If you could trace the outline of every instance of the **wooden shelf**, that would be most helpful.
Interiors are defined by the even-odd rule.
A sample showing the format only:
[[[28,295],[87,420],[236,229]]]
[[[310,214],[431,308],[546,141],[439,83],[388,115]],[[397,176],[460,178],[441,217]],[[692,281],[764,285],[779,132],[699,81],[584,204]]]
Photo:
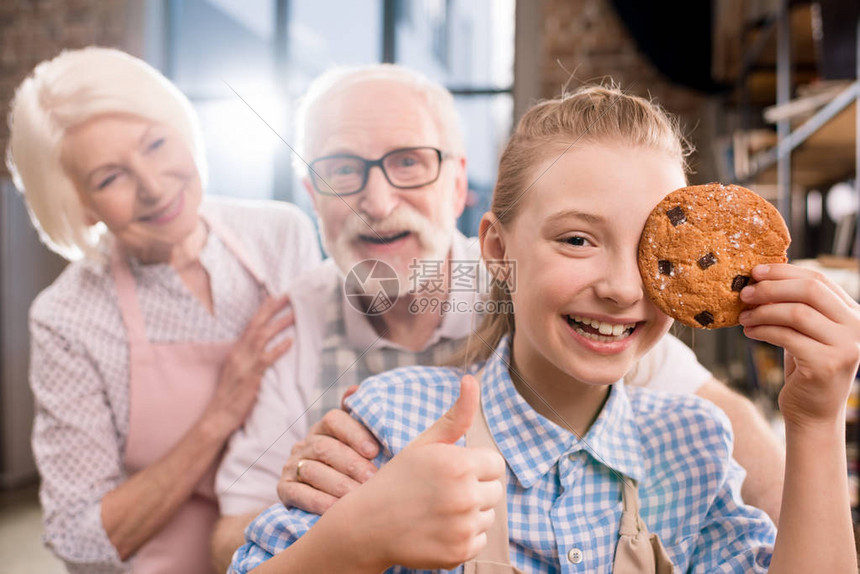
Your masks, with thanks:
[[[745,161],[736,163],[736,168],[744,166],[736,175],[742,180],[752,184],[771,185],[777,183],[777,161],[780,153],[791,150],[791,173],[793,185],[809,189],[828,185],[847,178],[855,172],[857,99],[860,94],[860,82],[855,81],[837,94],[831,101],[802,123],[792,125],[791,133],[779,144],[754,154]]]
[[[741,0],[717,0],[716,11],[718,15],[713,39],[714,51],[712,72],[715,79],[727,83],[735,84],[736,88],[729,97],[735,105],[742,103],[737,100],[741,87],[746,91],[746,105],[767,106],[775,103],[777,46],[775,28],[776,14],[754,16],[760,10],[746,4]],[[792,80],[795,85],[806,84],[816,77],[817,55],[813,32],[811,3],[794,3],[790,9],[791,51],[793,55],[794,75]]]
[[[816,131],[802,144],[792,152],[791,159],[793,184],[806,188],[818,188],[850,177],[855,172],[856,122],[857,105],[855,101]],[[752,177],[752,182],[759,184],[777,184],[777,172],[775,163]]]

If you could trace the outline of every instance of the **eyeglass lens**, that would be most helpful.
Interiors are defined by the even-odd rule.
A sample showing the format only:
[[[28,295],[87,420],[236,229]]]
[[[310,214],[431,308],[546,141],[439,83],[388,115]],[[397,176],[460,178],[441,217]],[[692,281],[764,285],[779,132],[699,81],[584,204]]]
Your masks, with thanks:
[[[423,186],[435,180],[438,175],[440,164],[439,152],[432,148],[417,148],[413,149],[394,150],[383,157],[381,166],[390,184],[396,187],[406,188]],[[348,194],[358,191],[363,187],[366,181],[368,165],[374,163],[355,156],[335,156],[327,158],[321,158],[313,163],[315,184],[319,191],[326,193]]]

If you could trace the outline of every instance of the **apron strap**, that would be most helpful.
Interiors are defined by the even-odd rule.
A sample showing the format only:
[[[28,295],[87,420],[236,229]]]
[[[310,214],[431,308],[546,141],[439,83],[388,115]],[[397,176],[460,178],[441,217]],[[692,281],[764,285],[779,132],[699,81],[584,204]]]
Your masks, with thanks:
[[[495,520],[487,532],[487,544],[477,555],[474,561],[466,562],[465,573],[473,572],[475,561],[510,566],[506,487],[506,477],[504,473],[501,479],[503,496],[494,508],[495,514]],[[467,448],[488,448],[500,452],[491,434],[481,404],[481,406],[465,436]],[[480,385],[483,369],[474,376]]]
[[[623,477],[622,482],[622,502],[623,508],[619,531],[619,539],[617,544],[613,569],[613,574],[670,574],[674,573],[674,567],[657,535],[650,534],[639,513],[638,483],[628,477]]]
[[[264,288],[268,295],[272,295],[274,291],[270,283],[261,272],[253,260],[249,256],[242,243],[232,231],[215,217],[208,216],[201,213],[200,216],[206,223],[209,227],[210,231],[214,232],[247,270],[260,286]]]
[[[622,477],[622,503],[623,509],[619,531],[619,535],[624,536],[635,536],[639,533],[648,534],[647,527],[642,520],[638,512],[639,507],[638,490],[638,484],[633,480],[626,477]]]
[[[134,278],[132,276],[125,251],[115,238],[111,250],[111,270],[116,288],[120,312],[128,334],[129,344],[146,344],[148,340],[146,334],[144,320],[138,302]]]

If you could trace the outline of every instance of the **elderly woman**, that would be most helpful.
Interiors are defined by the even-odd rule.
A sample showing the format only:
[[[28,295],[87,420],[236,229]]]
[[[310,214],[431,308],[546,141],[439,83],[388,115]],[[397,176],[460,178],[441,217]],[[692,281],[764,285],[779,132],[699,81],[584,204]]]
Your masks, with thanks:
[[[231,433],[242,424],[255,401],[261,375],[292,343],[283,332],[293,323],[284,292],[293,278],[320,260],[312,222],[295,207],[271,202],[203,201],[207,169],[197,121],[188,100],[156,70],[129,55],[111,49],[91,48],[67,52],[38,66],[17,90],[11,109],[8,163],[45,244],[73,262],[35,301],[31,310],[31,384],[38,404],[32,443],[42,480],[40,495],[45,514],[46,542],[72,572],[200,573],[209,571],[209,535],[218,515],[212,472]]]

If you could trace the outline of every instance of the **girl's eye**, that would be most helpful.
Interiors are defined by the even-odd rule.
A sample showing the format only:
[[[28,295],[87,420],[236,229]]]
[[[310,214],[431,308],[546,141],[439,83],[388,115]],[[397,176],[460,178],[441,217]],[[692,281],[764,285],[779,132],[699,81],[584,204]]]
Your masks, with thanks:
[[[587,239],[581,236],[572,236],[564,239],[563,241],[568,244],[573,246],[580,247],[587,245],[589,243]]]
[[[148,148],[151,151],[157,149],[163,145],[165,141],[165,137],[162,137],[157,139],[150,144]]]

